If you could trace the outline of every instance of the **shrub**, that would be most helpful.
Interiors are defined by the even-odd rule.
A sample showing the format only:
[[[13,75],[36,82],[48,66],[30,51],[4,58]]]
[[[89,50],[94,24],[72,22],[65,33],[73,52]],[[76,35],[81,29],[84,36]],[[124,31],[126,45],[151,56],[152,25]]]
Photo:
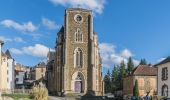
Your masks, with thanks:
[[[32,89],[31,95],[32,99],[37,100],[48,100],[48,91],[46,87],[42,85],[34,85]]]

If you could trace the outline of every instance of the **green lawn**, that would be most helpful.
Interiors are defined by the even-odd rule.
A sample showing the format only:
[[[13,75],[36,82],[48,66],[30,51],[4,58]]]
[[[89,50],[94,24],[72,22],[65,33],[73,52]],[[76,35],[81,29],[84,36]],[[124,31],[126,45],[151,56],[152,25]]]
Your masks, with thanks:
[[[2,94],[2,96],[10,97],[14,99],[15,100],[32,100],[30,95],[28,94]]]

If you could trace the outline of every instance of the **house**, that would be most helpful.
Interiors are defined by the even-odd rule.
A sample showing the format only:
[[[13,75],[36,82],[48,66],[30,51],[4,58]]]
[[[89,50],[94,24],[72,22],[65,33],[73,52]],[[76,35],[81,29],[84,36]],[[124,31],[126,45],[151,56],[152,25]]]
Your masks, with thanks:
[[[158,82],[158,88],[157,86],[158,90],[157,92],[159,96],[166,96],[170,97],[170,56],[168,57],[164,60],[155,65],[157,67],[158,71],[158,78],[157,76],[158,80],[157,78]]]
[[[17,70],[15,72],[15,88],[18,89],[23,89],[24,87],[24,81],[25,71]]]
[[[6,92],[11,90],[14,89],[14,85],[15,87],[14,82],[15,78],[14,77],[14,60],[11,55],[8,49],[5,53],[2,51],[2,47],[4,43],[2,43],[4,42],[0,40],[0,91]]]
[[[15,69],[14,71],[15,67],[15,61],[12,57],[9,50],[6,50],[5,54],[7,57],[7,69],[8,67],[7,73],[7,77],[8,81],[7,85],[8,89],[12,90],[13,89],[15,88]]]
[[[138,82],[139,96],[145,96],[147,94],[152,95],[156,93],[157,89],[157,68],[154,67],[150,65],[140,65],[138,66],[128,75],[123,79],[123,93],[124,97],[128,96],[132,96],[133,94],[133,90],[135,83],[136,79]]]
[[[35,67],[34,66],[31,70],[31,79],[34,80],[38,80],[42,78],[45,78],[46,68],[46,64],[43,62],[38,63]]]

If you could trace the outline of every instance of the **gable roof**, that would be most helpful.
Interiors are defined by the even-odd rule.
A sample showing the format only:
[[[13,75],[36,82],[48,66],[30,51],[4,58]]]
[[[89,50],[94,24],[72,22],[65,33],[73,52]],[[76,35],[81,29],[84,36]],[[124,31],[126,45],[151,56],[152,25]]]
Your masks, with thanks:
[[[7,49],[5,53],[6,54],[8,58],[12,59],[12,57],[9,50]]]
[[[157,74],[157,68],[153,67],[154,66],[144,65],[139,65],[139,66],[135,68],[132,72],[132,75],[139,76],[156,76]]]
[[[162,61],[155,65],[153,66],[156,66],[164,64],[170,62],[170,56],[168,57]]]

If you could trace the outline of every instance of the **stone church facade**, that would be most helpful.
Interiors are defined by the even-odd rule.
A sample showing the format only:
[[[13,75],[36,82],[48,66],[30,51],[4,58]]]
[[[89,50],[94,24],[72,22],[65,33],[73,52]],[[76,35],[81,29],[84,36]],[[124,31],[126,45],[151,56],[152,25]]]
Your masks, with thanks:
[[[64,25],[57,34],[56,49],[56,53],[55,63],[53,69],[54,75],[54,79],[50,79],[54,81],[52,85],[54,86],[53,92],[55,92],[59,94],[62,92],[67,95],[71,94],[75,94],[79,93],[84,94],[96,95],[98,96],[103,95],[104,91],[104,84],[102,74],[102,69],[100,53],[99,54],[98,39],[97,34],[94,32],[93,27],[93,18],[92,11],[84,9],[78,8],[70,8],[65,10],[65,16]]]

